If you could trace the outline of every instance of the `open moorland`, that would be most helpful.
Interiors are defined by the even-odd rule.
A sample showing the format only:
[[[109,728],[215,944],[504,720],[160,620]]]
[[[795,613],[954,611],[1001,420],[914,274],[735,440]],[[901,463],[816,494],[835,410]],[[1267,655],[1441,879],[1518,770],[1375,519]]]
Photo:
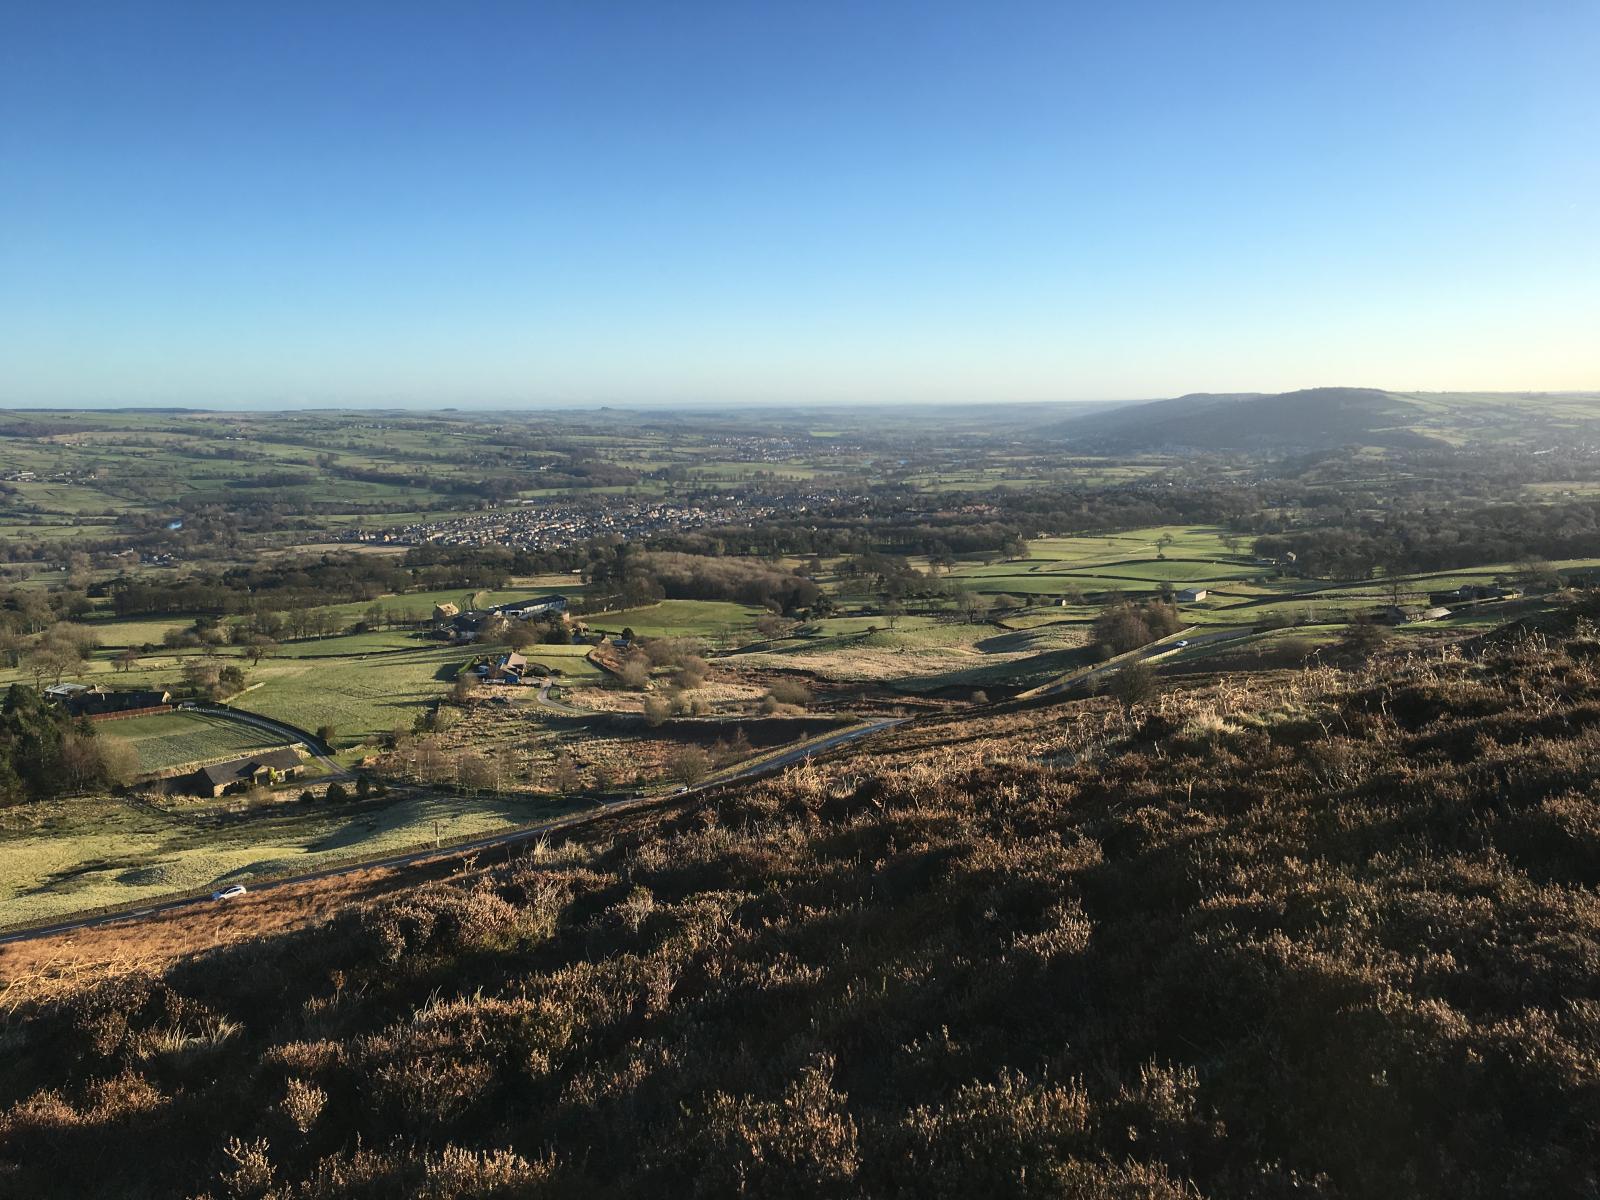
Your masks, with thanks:
[[[480,868],[189,960],[137,963],[91,977],[14,976],[0,1075],[0,1158],[22,1195],[78,1195],[118,1160],[120,1194],[246,1194],[266,1182],[280,1194],[790,1195],[1417,1196],[1581,1195],[1593,1181],[1597,923],[1594,884],[1596,626],[1572,610],[1558,621],[1465,642],[1441,657],[1391,649],[1357,669],[1316,668],[1179,690],[1132,709],[1106,698],[934,716],[879,736],[868,759],[841,753],[764,782],[678,800],[501,866]]]

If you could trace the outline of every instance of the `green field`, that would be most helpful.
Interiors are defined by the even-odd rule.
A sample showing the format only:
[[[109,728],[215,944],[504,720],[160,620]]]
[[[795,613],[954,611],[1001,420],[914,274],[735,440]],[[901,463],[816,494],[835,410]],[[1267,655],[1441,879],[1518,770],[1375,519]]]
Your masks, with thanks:
[[[437,829],[446,842],[535,822],[560,810],[547,801],[505,799],[407,798],[383,806],[337,811],[324,804],[303,807],[289,802],[277,813],[224,824],[115,799],[79,797],[0,812],[0,924],[9,925],[44,921],[89,909],[135,903],[183,892],[312,871],[344,861],[395,853],[431,843]]]
[[[738,636],[748,635],[765,610],[759,607],[723,601],[688,600],[666,600],[656,604],[640,608],[584,615],[583,620],[592,628],[616,632],[631,627],[639,637],[685,636],[715,638],[725,635]]]
[[[97,728],[101,734],[131,741],[138,752],[142,771],[152,772],[284,744],[284,739],[235,721],[198,712],[183,711],[103,722]]]
[[[233,701],[234,706],[314,730],[325,724],[334,726],[338,743],[347,744],[402,726],[409,727],[421,706],[440,697],[448,689],[461,665],[470,657],[470,651],[462,647],[434,646],[401,652],[335,657],[282,658],[263,661],[250,675],[251,686]]]

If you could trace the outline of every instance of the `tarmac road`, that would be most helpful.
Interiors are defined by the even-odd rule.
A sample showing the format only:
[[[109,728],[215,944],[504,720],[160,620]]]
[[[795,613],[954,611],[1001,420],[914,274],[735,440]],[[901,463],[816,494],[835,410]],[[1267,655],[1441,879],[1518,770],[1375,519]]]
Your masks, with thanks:
[[[1146,661],[1183,649],[1245,638],[1253,636],[1256,630],[1252,627],[1243,629],[1226,629],[1213,632],[1180,634],[1145,646],[1136,659],[1127,659],[1082,671],[1067,678],[1040,688],[1029,695],[1033,697],[1055,696],[1073,690],[1106,674],[1118,671],[1133,661]],[[1177,645],[1178,640],[1186,643],[1182,648]]]

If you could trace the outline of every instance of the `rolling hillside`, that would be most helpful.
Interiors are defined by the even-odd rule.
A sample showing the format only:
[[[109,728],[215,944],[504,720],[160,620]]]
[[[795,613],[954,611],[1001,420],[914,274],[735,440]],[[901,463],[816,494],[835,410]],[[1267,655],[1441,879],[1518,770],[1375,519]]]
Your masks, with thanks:
[[[0,1193],[22,1196],[433,1197],[637,1196],[1194,1198],[1315,1196],[1331,1200],[1593,1195],[1600,1184],[1600,820],[1593,766],[1600,751],[1600,643],[1585,623],[1484,639],[1465,654],[1203,686],[1124,713],[1105,700],[962,714],[900,727],[867,750],[619,823],[606,833],[346,911],[323,925],[213,952],[157,974],[133,971],[10,996],[0,1035]]]
[[[1188,448],[1212,451],[1317,451],[1353,444],[1394,449],[1416,448],[1489,438],[1516,442],[1570,435],[1575,430],[1600,435],[1600,394],[1540,395],[1508,394],[1407,394],[1368,388],[1324,387],[1279,394],[1193,394],[1086,415],[1049,426],[1049,431],[1071,444],[1106,452]]]

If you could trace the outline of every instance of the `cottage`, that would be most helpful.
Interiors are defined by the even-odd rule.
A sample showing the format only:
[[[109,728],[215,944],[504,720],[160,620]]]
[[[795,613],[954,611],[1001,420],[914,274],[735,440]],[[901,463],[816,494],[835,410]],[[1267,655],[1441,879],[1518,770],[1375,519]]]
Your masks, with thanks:
[[[303,764],[293,748],[266,751],[247,757],[202,767],[189,777],[190,787],[195,794],[219,797],[227,792],[257,786],[265,786],[296,778],[303,772]]]
[[[1190,588],[1177,592],[1177,600],[1181,603],[1194,603],[1204,600],[1208,595],[1208,590],[1203,588]]]
[[[453,640],[457,643],[469,643],[494,634],[506,627],[507,621],[503,614],[498,611],[472,612],[459,614],[450,620],[447,627]]]
[[[500,656],[495,662],[481,664],[474,670],[489,683],[520,684],[524,675],[529,672],[529,665],[525,656],[515,652],[509,652]]]
[[[436,603],[433,608],[432,618],[434,625],[445,625],[460,614],[460,608],[455,604],[450,602]]]

